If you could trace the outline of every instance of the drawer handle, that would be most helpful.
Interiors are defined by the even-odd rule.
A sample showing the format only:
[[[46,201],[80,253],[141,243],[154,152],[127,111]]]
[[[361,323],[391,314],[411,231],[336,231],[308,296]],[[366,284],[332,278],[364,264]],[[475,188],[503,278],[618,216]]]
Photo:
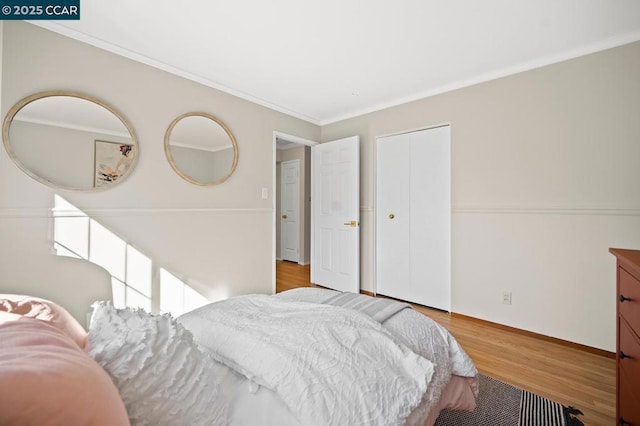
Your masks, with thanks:
[[[631,358],[630,356],[626,354],[622,351],[619,352],[619,357],[621,360],[627,358]]]
[[[625,425],[630,425],[632,424],[628,422],[622,417],[620,417],[618,423],[618,424],[622,426]]]
[[[627,297],[623,296],[625,295],[620,294],[619,299],[621,304],[622,303],[625,301],[631,301],[631,299]]]

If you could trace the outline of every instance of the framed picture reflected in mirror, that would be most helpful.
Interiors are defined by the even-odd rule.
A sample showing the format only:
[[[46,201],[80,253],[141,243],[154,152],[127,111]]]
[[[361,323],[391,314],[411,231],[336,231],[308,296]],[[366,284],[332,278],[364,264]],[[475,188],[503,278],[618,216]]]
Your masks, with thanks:
[[[132,152],[134,148],[133,145],[116,142],[105,141],[99,140],[95,140],[95,162],[94,187],[99,187],[106,184],[117,181],[121,177],[125,175],[131,166],[133,161],[133,157]]]

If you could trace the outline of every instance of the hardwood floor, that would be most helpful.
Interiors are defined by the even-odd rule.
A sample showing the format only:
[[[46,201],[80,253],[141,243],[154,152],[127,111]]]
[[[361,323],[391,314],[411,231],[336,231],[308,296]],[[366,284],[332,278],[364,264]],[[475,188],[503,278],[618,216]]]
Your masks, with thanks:
[[[444,312],[417,305],[413,305],[415,309],[440,323],[451,332],[473,360],[481,373],[556,401],[565,405],[570,405],[582,411],[585,415],[578,417],[588,426],[610,426],[615,424],[615,360],[610,358],[554,342],[504,329],[469,319],[450,315]],[[310,267],[284,261],[276,261],[276,291],[279,292],[299,287],[317,287],[309,282]]]

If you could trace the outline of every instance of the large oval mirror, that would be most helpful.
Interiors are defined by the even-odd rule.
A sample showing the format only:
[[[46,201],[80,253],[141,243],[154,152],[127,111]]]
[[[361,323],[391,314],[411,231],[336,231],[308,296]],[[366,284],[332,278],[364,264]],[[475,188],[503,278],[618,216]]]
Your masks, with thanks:
[[[94,191],[109,188],[125,179],[133,170],[138,154],[138,144],[134,131],[120,113],[100,100],[80,93],[63,91],[52,91],[39,93],[25,98],[12,107],[5,118],[3,126],[3,139],[6,150],[15,163],[27,174],[40,182],[57,189],[84,191]]]
[[[213,115],[202,112],[190,112],[177,117],[170,125],[166,131],[164,145],[167,158],[172,168],[182,177],[193,184],[202,185],[215,185],[223,182],[230,177],[236,167],[238,159],[238,148],[235,138],[227,126]]]

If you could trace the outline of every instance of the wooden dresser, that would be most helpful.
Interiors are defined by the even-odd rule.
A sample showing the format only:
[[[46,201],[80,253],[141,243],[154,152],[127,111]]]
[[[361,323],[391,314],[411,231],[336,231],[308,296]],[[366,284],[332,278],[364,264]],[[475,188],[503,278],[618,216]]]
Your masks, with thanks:
[[[616,298],[617,310],[617,372],[616,383],[617,387],[616,404],[616,411],[617,425],[627,425],[640,426],[640,250],[613,249],[609,251],[617,257],[617,294]]]

